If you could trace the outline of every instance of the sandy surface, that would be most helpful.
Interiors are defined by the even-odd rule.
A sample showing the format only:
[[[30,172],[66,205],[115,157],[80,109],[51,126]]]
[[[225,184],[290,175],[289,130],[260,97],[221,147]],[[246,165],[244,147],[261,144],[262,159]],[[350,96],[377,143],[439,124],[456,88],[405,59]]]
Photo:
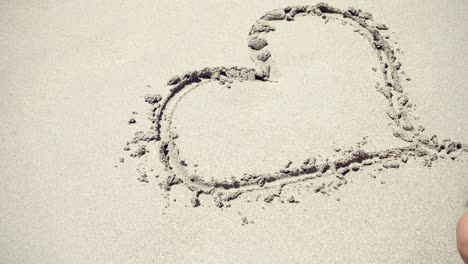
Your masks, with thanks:
[[[316,181],[287,185],[270,204],[263,199],[277,189],[263,190],[247,193],[222,208],[217,208],[210,195],[200,196],[201,207],[192,207],[191,194],[183,184],[173,186],[169,193],[157,185],[165,176],[154,145],[144,157],[132,159],[122,149],[136,131],[148,129],[147,113],[150,105],[144,103],[144,95],[150,93],[166,94],[168,78],[186,71],[218,66],[254,67],[247,47],[248,33],[253,23],[268,11],[294,3],[281,1],[244,1],[240,2],[190,1],[121,3],[80,1],[30,3],[25,1],[5,1],[0,4],[1,141],[4,155],[0,162],[0,263],[361,263],[461,263],[456,251],[454,229],[457,219],[466,208],[468,199],[467,152],[455,160],[440,158],[429,165],[424,160],[412,158],[397,169],[385,169],[380,172],[364,168],[346,175],[347,184],[337,190],[315,193]],[[371,69],[379,64],[366,40],[338,22],[325,23],[319,18],[299,17],[293,22],[280,24],[267,41],[281,75],[273,82],[233,82],[229,89],[213,81],[187,93],[174,112],[173,124],[179,134],[180,155],[203,176],[216,178],[241,177],[243,172],[258,173],[279,169],[290,160],[297,164],[310,155],[333,159],[339,155],[334,148],[353,146],[367,136],[365,150],[374,151],[410,145],[391,134],[385,98],[374,89],[379,76]],[[468,4],[463,1],[391,1],[337,1],[328,2],[339,8],[356,7],[372,13],[375,20],[388,26],[392,39],[403,53],[397,56],[410,80],[403,83],[422,125],[438,137],[468,143],[467,92],[465,85],[468,81],[468,30],[464,25]],[[149,183],[137,181],[143,171],[148,173]],[[292,195],[299,203],[288,203]],[[132,116],[137,124],[127,125]]]

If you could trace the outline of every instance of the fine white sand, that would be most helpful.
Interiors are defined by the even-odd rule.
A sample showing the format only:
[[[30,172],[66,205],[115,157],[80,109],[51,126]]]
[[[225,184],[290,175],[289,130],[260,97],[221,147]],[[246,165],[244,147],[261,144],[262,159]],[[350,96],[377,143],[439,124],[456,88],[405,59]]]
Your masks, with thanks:
[[[200,196],[200,207],[191,207],[192,193],[182,184],[174,185],[169,193],[158,186],[166,176],[158,157],[157,142],[150,143],[150,153],[140,158],[130,158],[122,149],[137,130],[147,130],[151,124],[146,118],[150,106],[144,103],[144,95],[150,93],[166,94],[168,78],[188,71],[219,66],[255,67],[249,56],[247,38],[251,25],[267,11],[293,4],[316,4],[297,1],[197,1],[146,1],[125,3],[85,1],[55,2],[3,1],[0,5],[0,71],[2,123],[0,137],[4,152],[0,167],[0,263],[461,263],[455,247],[454,224],[468,205],[467,152],[455,160],[441,158],[424,167],[424,159],[411,158],[397,169],[385,169],[378,173],[364,168],[346,175],[347,184],[336,190],[315,193],[317,182],[311,181],[283,186],[281,195],[269,203],[264,202],[265,197],[278,191],[274,188],[246,193],[222,208],[216,207],[210,194]],[[336,21],[326,23],[317,17],[297,17],[295,21],[278,24],[268,40],[268,46],[281,74],[274,82],[233,82],[230,89],[215,82],[202,85],[186,94],[174,111],[173,126],[177,128],[180,154],[199,175],[222,180],[231,176],[239,179],[243,173],[268,173],[281,168],[290,160],[299,165],[308,155],[332,160],[340,155],[335,149],[352,147],[366,137],[365,151],[377,151],[411,145],[392,135],[386,100],[374,87],[380,76],[371,69],[380,65],[368,42],[348,26]],[[392,36],[390,42],[402,50],[398,57],[409,80],[403,83],[421,124],[438,137],[468,144],[468,92],[465,86],[468,81],[468,29],[464,26],[468,4],[463,1],[375,1],[371,2],[336,0],[327,3],[339,8],[355,7],[373,14],[374,20],[387,25]],[[148,174],[148,183],[137,181],[143,172]],[[288,203],[292,195],[299,203]],[[132,116],[137,124],[127,125]]]

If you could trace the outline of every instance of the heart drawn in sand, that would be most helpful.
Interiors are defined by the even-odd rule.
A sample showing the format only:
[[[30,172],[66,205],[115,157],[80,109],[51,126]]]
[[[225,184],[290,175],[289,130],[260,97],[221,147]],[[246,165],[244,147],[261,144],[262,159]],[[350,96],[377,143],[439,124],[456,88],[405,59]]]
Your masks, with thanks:
[[[423,127],[418,125],[412,114],[413,109],[400,81],[400,64],[397,60],[395,53],[382,32],[389,29],[383,24],[375,23],[371,14],[352,8],[342,10],[323,3],[309,6],[292,6],[271,11],[262,16],[250,29],[248,44],[250,55],[256,66],[255,68],[243,67],[212,67],[190,72],[171,78],[168,83],[170,87],[169,94],[164,97],[156,96],[146,96],[146,101],[154,106],[151,119],[154,125],[150,134],[139,135],[134,141],[158,141],[160,159],[169,175],[165,182],[165,187],[168,191],[175,184],[182,183],[194,192],[193,206],[199,206],[198,197],[201,193],[214,195],[217,206],[222,207],[224,202],[234,199],[243,193],[301,181],[311,180],[322,177],[327,174],[337,176],[339,186],[347,182],[344,175],[360,166],[369,166],[376,165],[386,168],[398,168],[402,162],[406,163],[409,156],[431,159],[437,158],[437,154],[442,151],[453,159],[468,149],[466,145],[458,142],[444,141],[440,143],[436,135],[428,136]],[[393,135],[411,145],[410,146],[373,152],[367,152],[359,148],[335,160],[319,163],[314,159],[307,159],[297,168],[286,168],[273,172],[261,174],[249,174],[240,179],[218,181],[206,179],[187,170],[185,161],[180,158],[178,148],[175,142],[176,134],[172,129],[172,117],[178,101],[187,89],[195,89],[209,82],[229,83],[235,81],[264,82],[274,80],[281,76],[265,36],[275,31],[274,24],[284,21],[293,21],[297,15],[322,17],[324,19],[337,19],[351,24],[367,38],[377,55],[384,84],[378,87],[378,92],[388,100],[387,114],[393,124]],[[139,157],[145,153],[140,151],[132,154]]]

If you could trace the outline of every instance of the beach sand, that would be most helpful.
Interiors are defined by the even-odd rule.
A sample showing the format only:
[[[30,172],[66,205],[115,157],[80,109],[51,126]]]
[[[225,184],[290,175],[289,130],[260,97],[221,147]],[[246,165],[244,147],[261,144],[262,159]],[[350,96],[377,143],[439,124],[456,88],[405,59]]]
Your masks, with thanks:
[[[388,63],[389,74],[397,61],[402,93],[394,93],[398,86],[393,75],[386,84],[382,77],[385,62],[378,58],[379,50],[355,24],[332,18],[333,14],[287,17],[279,21],[270,21],[275,31],[252,35],[251,27],[268,11],[292,5],[315,5],[298,1],[184,1],[123,3],[80,1],[29,3],[25,1],[3,2],[0,9],[0,60],[2,125],[0,138],[5,152],[0,162],[0,263],[406,263],[462,263],[455,246],[455,223],[468,206],[467,153],[461,149],[468,143],[467,92],[465,85],[468,81],[468,30],[464,25],[468,4],[463,1],[375,1],[369,2],[337,0],[326,3],[346,11],[349,6],[371,13],[374,21],[389,28],[379,30],[398,60]],[[171,77],[196,70],[219,67],[245,69],[239,77],[201,78],[176,92],[172,101],[166,98],[177,85],[167,85]],[[396,104],[405,114],[395,118],[384,92],[391,91]],[[154,134],[156,123],[152,113],[161,113],[162,130]],[[148,93],[163,96],[153,105],[146,103]],[[270,54],[265,64],[254,58],[267,50]],[[260,76],[259,69],[270,64],[270,76]],[[248,43],[256,37],[266,40],[266,46],[259,41],[249,48]],[[160,138],[142,140],[142,135]],[[161,151],[166,142],[170,152]],[[411,103],[402,103],[403,94]],[[159,111],[167,100],[167,110]]]

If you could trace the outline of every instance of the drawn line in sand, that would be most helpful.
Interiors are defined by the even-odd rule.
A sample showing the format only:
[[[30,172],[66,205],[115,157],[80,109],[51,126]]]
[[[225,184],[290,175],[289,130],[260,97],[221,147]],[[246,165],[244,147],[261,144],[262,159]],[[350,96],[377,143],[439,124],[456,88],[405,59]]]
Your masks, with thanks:
[[[325,194],[327,188],[337,189],[348,181],[345,176],[349,171],[356,171],[363,167],[377,166],[378,170],[399,168],[402,163],[406,163],[409,157],[422,158],[427,166],[439,157],[456,160],[464,151],[468,151],[468,145],[446,139],[440,141],[436,135],[428,134],[422,126],[418,125],[413,113],[413,106],[403,88],[401,80],[401,64],[397,59],[395,51],[388,42],[389,36],[384,34],[388,29],[386,25],[373,22],[372,14],[351,8],[342,10],[323,3],[314,5],[294,6],[270,11],[260,18],[250,29],[248,44],[251,59],[256,63],[256,68],[240,67],[209,67],[171,78],[168,82],[169,92],[164,98],[159,95],[147,95],[144,100],[153,106],[150,118],[153,125],[149,132],[138,132],[131,142],[127,144],[125,150],[130,150],[129,145],[135,145],[144,142],[159,142],[159,157],[168,176],[161,185],[169,192],[174,184],[183,184],[193,193],[192,206],[200,206],[198,197],[202,194],[213,195],[216,206],[220,207],[244,193],[275,188],[279,188],[279,193],[265,197],[264,202],[270,202],[281,193],[282,187],[288,184],[313,180],[321,183],[314,190]],[[177,134],[172,127],[172,117],[178,103],[188,91],[210,82],[217,82],[228,85],[234,81],[265,82],[273,81],[281,75],[275,63],[274,56],[268,49],[269,45],[265,37],[275,31],[275,24],[284,21],[294,21],[296,16],[316,16],[326,21],[337,20],[353,27],[354,31],[367,39],[378,58],[383,82],[375,87],[388,101],[387,115],[392,121],[393,135],[410,144],[410,146],[373,152],[367,152],[359,148],[343,152],[341,157],[331,161],[319,162],[314,158],[308,158],[298,167],[292,168],[289,164],[280,170],[262,174],[244,174],[244,178],[219,181],[213,179],[209,181],[204,177],[188,171],[186,162],[179,155],[179,150],[175,142]],[[145,145],[140,145],[130,156],[139,158],[147,153]],[[146,175],[139,179],[147,182]],[[332,179],[327,184],[324,179]]]

